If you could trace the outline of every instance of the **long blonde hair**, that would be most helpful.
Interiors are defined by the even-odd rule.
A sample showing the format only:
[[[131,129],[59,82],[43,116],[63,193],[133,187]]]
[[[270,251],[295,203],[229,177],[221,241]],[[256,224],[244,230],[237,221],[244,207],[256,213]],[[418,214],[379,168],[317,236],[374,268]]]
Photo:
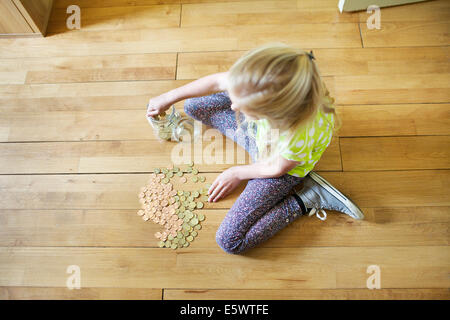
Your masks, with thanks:
[[[292,139],[298,129],[312,121],[319,110],[325,113],[332,113],[337,118],[332,98],[329,97],[329,93],[322,81],[319,70],[316,64],[305,51],[294,48],[282,43],[275,42],[263,45],[246,53],[233,64],[228,73],[228,88],[238,99],[240,108],[251,115],[256,115],[260,118],[267,119],[271,128],[279,129],[280,135],[286,135],[286,143]],[[288,145],[279,143],[279,139],[268,139],[264,150],[259,150],[259,159],[265,159],[274,157]],[[239,121],[240,115],[237,111],[236,118],[238,125],[238,130],[242,128],[243,123]],[[254,122],[244,117],[246,123]]]

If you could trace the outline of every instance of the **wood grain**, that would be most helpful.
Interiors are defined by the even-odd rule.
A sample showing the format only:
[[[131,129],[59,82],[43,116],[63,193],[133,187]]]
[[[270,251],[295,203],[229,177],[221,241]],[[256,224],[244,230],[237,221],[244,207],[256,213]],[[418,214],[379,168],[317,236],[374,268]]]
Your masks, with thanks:
[[[111,32],[118,30],[133,30],[152,29],[178,27],[180,23],[180,17],[181,5],[177,4],[167,4],[144,6],[127,6],[123,6],[92,8],[83,7],[82,11],[81,28],[78,30],[68,30],[66,24],[66,19],[70,16],[66,12],[66,8],[54,8],[48,29],[48,33],[76,32],[93,31],[105,30]]]
[[[418,47],[414,49],[398,47],[392,48],[311,48],[300,46],[304,51],[313,50],[316,58],[316,62],[321,72],[322,76],[345,76],[368,75],[405,74],[450,73],[450,68],[448,62],[449,52],[449,48],[445,46],[441,47]],[[225,52],[201,52],[179,53],[178,58],[177,79],[193,79],[217,72],[223,72],[228,70],[239,57],[243,55],[246,51],[229,51]]]
[[[425,284],[427,289],[448,287],[449,252],[447,246],[409,247],[343,247],[338,250],[326,247],[316,248],[256,248],[245,255],[233,255],[225,254],[219,249],[204,249],[186,248],[183,252],[161,248],[66,248],[44,247],[0,248],[0,261],[3,261],[0,282],[1,286],[65,287],[67,279],[66,269],[70,265],[78,265],[82,273],[81,286],[86,287],[152,288],[179,288],[181,283],[185,289],[230,289],[238,287],[242,289],[339,289],[351,287],[357,289],[366,288],[367,275],[366,270],[369,265],[378,264],[383,271],[383,288],[424,288]]]
[[[335,0],[283,0],[279,1],[219,0],[56,0],[48,37],[41,39],[0,39],[0,253],[0,299],[420,299],[448,299],[450,193],[449,146],[450,127],[449,54],[449,1],[439,0],[382,9],[381,30],[367,30],[367,12],[339,13]],[[326,222],[313,217],[301,217],[266,242],[242,255],[225,254],[214,239],[219,226],[247,183],[243,182],[226,198],[201,210],[207,216],[200,233],[189,248],[177,250],[157,248],[154,233],[162,227],[142,220],[135,212],[140,208],[137,195],[153,168],[170,165],[173,143],[159,143],[145,117],[147,100],[206,75],[228,70],[241,55],[260,44],[276,41],[314,52],[322,78],[335,100],[343,124],[315,170],[363,209],[365,220],[357,220],[330,210]],[[233,163],[207,163],[192,150],[191,156],[209,183]],[[74,3],[81,7],[83,29],[70,31],[65,28],[66,8]],[[81,290],[66,289],[68,265],[79,265],[82,271]],[[381,268],[381,290],[368,290],[366,286],[370,264]],[[175,189],[196,190],[204,184],[174,180]],[[221,152],[242,151],[240,147],[224,143]],[[182,113],[184,101],[174,104]],[[207,150],[205,142],[195,150]]]
[[[344,171],[397,170],[434,169],[450,169],[450,136],[415,136],[413,137],[388,137],[354,138],[341,138],[340,143],[342,154],[343,167]]]
[[[443,104],[409,104],[387,105],[363,105],[341,106],[337,108],[343,124],[338,133],[340,137],[375,136],[395,136],[436,135],[450,135],[450,104],[445,103]]]
[[[152,29],[132,30],[118,30],[108,33],[101,31],[71,32],[67,33],[51,34],[44,39],[4,39],[0,48],[0,58],[39,57],[99,55],[114,54],[131,54],[154,53],[190,51],[206,51],[247,50],[259,45],[273,41],[282,41],[295,46],[348,48],[349,47],[361,47],[359,28],[357,23],[325,24],[295,24],[288,28],[282,25],[214,26],[210,27],[162,28],[156,32]]]
[[[210,289],[202,290],[164,289],[164,300],[228,300],[232,297],[237,300],[398,300],[428,300],[433,299],[444,300],[448,300],[450,296],[449,289],[415,289],[379,289],[375,290],[361,289],[304,289],[300,290],[290,289],[285,289],[279,290],[275,289],[259,290],[250,290],[246,289],[242,290],[237,289],[233,290],[216,290]]]
[[[308,1],[260,1],[256,7],[254,2],[250,1],[235,2],[231,3],[224,2],[203,4],[205,3],[189,4],[183,5],[181,20],[181,27],[204,26],[213,26],[224,25],[228,26],[245,25],[282,24],[294,24],[299,22],[315,24],[316,23],[336,23],[355,22],[359,20],[358,14],[340,14],[333,0],[327,0],[312,3]]]
[[[127,288],[83,288],[70,290],[66,288],[46,287],[0,287],[0,299],[5,300],[161,300],[162,296],[162,289],[149,289]]]
[[[192,159],[196,159],[196,166],[203,172],[220,172],[234,165],[250,164],[250,158],[242,147],[236,148],[231,140],[225,140],[219,130],[211,129],[217,139],[212,142],[204,140],[200,145],[200,139],[192,146],[156,140],[140,141],[117,141],[42,143],[6,143],[0,144],[0,169],[0,174],[37,173],[72,173],[133,172],[152,172],[154,167],[167,167],[171,162],[178,165],[188,163]],[[317,167],[328,171],[341,170],[339,143],[337,139],[333,139],[329,147],[325,152]],[[148,127],[147,132],[149,136],[154,136],[153,132]]]
[[[139,208],[137,196],[139,189],[148,181],[148,174],[67,174],[63,175],[0,175],[0,209],[135,209]],[[450,206],[448,179],[450,175],[450,170],[419,170],[413,171],[348,172],[321,172],[321,175],[354,201],[361,207],[394,207],[427,206]],[[228,197],[216,203],[206,203],[205,208],[230,208],[246,184],[242,182]],[[179,188],[183,190],[197,190],[201,185],[190,182],[182,186],[175,180],[174,189]],[[207,182],[211,183],[218,174],[214,173],[204,173]]]
[[[0,34],[29,34],[33,33],[33,31],[19,11],[12,0],[8,0],[0,2]]]
[[[365,23],[360,23],[362,39],[363,41],[364,47],[386,47],[390,46],[401,47],[428,46],[438,46],[448,44],[450,40],[448,31],[450,26],[450,22],[448,20],[414,21],[409,21],[381,22],[381,29],[369,29]]]
[[[448,226],[450,219],[450,207],[406,207],[402,208],[362,208],[365,215],[365,220],[356,221],[341,213],[330,212],[325,223],[313,217],[300,217],[287,228],[279,232],[271,239],[259,246],[263,248],[335,247],[338,251],[341,247],[421,246],[448,246]],[[64,209],[38,210],[25,209],[13,210],[8,209],[0,212],[2,227],[0,231],[0,247],[30,247],[34,246],[67,247],[157,247],[157,240],[153,235],[163,228],[152,222],[145,222],[136,214],[137,210],[122,209],[118,210],[68,210]],[[198,236],[192,244],[192,248],[217,248],[215,237],[216,232],[229,209],[204,209],[196,211],[203,213],[206,217]]]

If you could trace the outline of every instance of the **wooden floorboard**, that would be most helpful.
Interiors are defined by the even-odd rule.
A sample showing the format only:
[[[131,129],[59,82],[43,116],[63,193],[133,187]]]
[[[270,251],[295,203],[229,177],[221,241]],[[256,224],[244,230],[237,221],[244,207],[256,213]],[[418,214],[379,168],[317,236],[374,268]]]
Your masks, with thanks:
[[[287,228],[268,241],[262,244],[262,248],[334,247],[341,247],[406,246],[448,246],[448,225],[450,221],[450,211],[448,207],[411,207],[389,208],[362,208],[366,218],[361,221],[356,221],[345,215],[337,212],[330,212],[327,220],[323,222],[315,217],[300,217]],[[7,247],[39,246],[66,247],[157,247],[157,240],[153,235],[164,228],[159,225],[144,221],[136,214],[137,210],[121,209],[78,210],[60,209],[8,209],[0,211],[0,220],[2,224],[0,231],[0,246]],[[194,248],[213,248],[217,246],[215,238],[216,231],[229,209],[206,209],[201,211],[207,217],[198,236],[193,244]]]
[[[449,285],[450,155],[450,96],[449,35],[450,1],[438,0],[381,9],[381,29],[367,29],[367,11],[339,13],[336,0],[73,0],[55,0],[46,38],[0,39],[0,244],[0,299],[193,299],[450,299]],[[154,234],[163,228],[136,215],[140,206],[137,195],[153,168],[171,165],[176,144],[158,141],[144,115],[149,99],[209,74],[226,71],[247,51],[266,42],[283,42],[314,53],[323,80],[334,99],[342,124],[315,170],[361,207],[366,217],[360,221],[330,210],[326,221],[303,215],[271,239],[242,255],[226,254],[216,243],[216,231],[246,184],[244,180],[232,194],[217,203],[205,203],[203,228],[189,248],[175,250],[159,248]],[[179,162],[193,161],[210,183],[225,169],[240,162],[250,163],[242,148],[221,137],[218,151],[211,152],[210,141],[205,141]],[[75,4],[81,6],[81,30],[66,29],[66,7]],[[81,290],[66,289],[67,267],[71,265],[81,266]],[[381,290],[368,290],[366,284],[370,264],[381,268]],[[205,185],[189,181],[185,185],[174,179],[174,189],[195,190]],[[226,163],[208,162],[214,156],[221,160],[233,150],[236,158]],[[182,114],[184,101],[174,104]]]
[[[340,145],[342,153],[343,167],[344,171],[398,170],[435,169],[450,169],[450,136],[414,136],[412,137],[379,137],[357,138],[340,138]]]
[[[447,300],[449,295],[449,289],[416,289],[380,289],[376,290],[356,289],[309,289],[303,290],[287,289],[279,290],[275,289],[263,290],[226,290],[196,290],[168,289],[164,290],[164,300],[227,300],[230,296],[237,300],[333,300],[387,300],[391,299],[408,300],[428,300],[432,299],[443,300]]]
[[[135,174],[85,174],[17,175],[0,175],[0,209],[136,209],[140,207],[137,196],[141,187],[147,183],[149,174],[137,173]],[[321,172],[321,175],[362,207],[397,207],[420,206],[450,206],[450,188],[447,182],[450,177],[450,170],[414,170],[412,171],[372,171],[350,172]],[[230,208],[236,198],[247,184],[243,180],[234,192],[222,200],[215,203],[206,203],[204,208]],[[174,188],[184,190],[196,190],[202,186],[189,181],[184,186],[175,179]],[[218,173],[200,173],[206,177],[206,182],[212,182]]]
[[[11,287],[0,287],[0,299],[3,300],[162,300],[162,289],[120,288],[83,288],[71,290],[59,287],[28,287],[15,286]]]
[[[200,142],[200,138],[193,149],[173,142],[165,142],[154,139],[141,141],[106,141],[72,142],[13,143],[0,143],[0,174],[47,173],[73,173],[152,172],[155,167],[167,167],[172,163],[178,165],[184,165],[194,159],[197,168],[204,172],[219,172],[237,164],[249,164],[250,160],[243,147],[236,147],[231,139],[223,139],[222,133],[215,129],[209,129],[208,134],[218,138],[213,141],[207,140]],[[324,171],[341,171],[341,157],[338,138],[335,138],[330,144],[320,161],[317,168]],[[153,131],[148,125],[146,129],[148,137],[154,137]]]
[[[0,261],[4,261],[0,278],[0,286],[40,286],[65,287],[67,278],[66,268],[70,265],[78,265],[83,275],[83,287],[168,288],[203,288],[228,289],[236,288],[249,289],[293,289],[308,288],[313,289],[366,288],[367,275],[366,268],[374,263],[383,267],[383,288],[423,288],[425,283],[427,288],[443,288],[448,287],[449,252],[447,246],[411,247],[341,247],[338,251],[335,247],[305,248],[256,248],[245,255],[236,255],[224,254],[220,248],[187,248],[181,252],[159,248],[72,248],[40,247],[0,248]]]

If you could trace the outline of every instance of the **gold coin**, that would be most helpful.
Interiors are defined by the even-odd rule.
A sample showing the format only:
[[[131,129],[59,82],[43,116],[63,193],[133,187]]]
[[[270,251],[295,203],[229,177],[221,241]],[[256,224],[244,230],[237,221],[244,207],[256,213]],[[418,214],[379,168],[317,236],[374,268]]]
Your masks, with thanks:
[[[190,236],[186,237],[186,240],[190,242],[192,242],[194,240],[193,236],[189,235]]]
[[[159,241],[158,244],[159,247],[161,248],[165,246],[165,243],[163,241]]]
[[[168,236],[168,240],[173,240],[174,238],[171,234]]]
[[[167,248],[171,247],[172,244],[171,241],[167,240],[166,242],[165,240],[165,247]]]
[[[196,237],[198,235],[197,231],[193,230],[195,231],[192,231],[190,235],[194,237]]]
[[[190,161],[188,165],[189,167],[193,167],[194,164],[193,161]]]
[[[192,194],[193,197],[195,198],[199,197],[199,192],[198,191],[194,191]]]
[[[197,205],[197,208],[201,209],[201,208],[205,207],[204,206],[203,202],[197,202],[196,207]]]
[[[206,178],[204,176],[200,176],[199,179],[201,182],[205,182]]]
[[[171,246],[172,249],[177,249],[177,244],[175,243],[174,242]]]
[[[201,224],[196,224],[198,225],[195,225],[194,229],[197,230],[201,230],[202,228]]]
[[[192,176],[192,181],[195,183],[199,182],[198,181],[198,179],[195,175],[193,178]]]
[[[154,173],[156,174],[158,174],[162,171],[158,168],[154,168]]]
[[[168,172],[167,175],[168,178],[172,178],[174,176],[173,172]]]
[[[177,172],[177,176],[182,177],[183,176],[183,172],[181,170]]]
[[[181,177],[180,180],[181,183],[186,183],[187,181],[188,180],[184,177]]]
[[[205,216],[203,214],[199,214],[198,216],[198,220],[200,221],[204,221],[205,220]]]
[[[183,247],[187,247],[191,244],[190,243],[186,241],[184,245],[183,246]]]
[[[197,225],[198,223],[198,219],[196,218],[192,218],[189,222],[190,225],[193,226]]]
[[[192,171],[193,174],[196,175],[197,175],[199,171],[198,170],[197,168],[193,168]]]

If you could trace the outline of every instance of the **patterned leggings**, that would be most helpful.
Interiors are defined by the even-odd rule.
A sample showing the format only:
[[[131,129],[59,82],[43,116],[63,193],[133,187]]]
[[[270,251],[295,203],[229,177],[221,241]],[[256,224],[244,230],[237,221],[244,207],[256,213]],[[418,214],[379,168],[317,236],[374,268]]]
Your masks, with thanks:
[[[291,194],[293,187],[300,183],[303,179],[286,174],[277,178],[271,178],[251,179],[222,222],[216,234],[216,240],[219,246],[228,253],[237,254],[254,247],[270,238],[301,215],[301,209],[298,203]],[[247,128],[236,132],[237,126],[235,113],[231,108],[231,101],[226,91],[210,95],[187,99],[184,105],[185,112],[193,118],[217,129],[223,134],[235,141],[244,148],[254,160],[257,149],[254,139],[246,134]]]

